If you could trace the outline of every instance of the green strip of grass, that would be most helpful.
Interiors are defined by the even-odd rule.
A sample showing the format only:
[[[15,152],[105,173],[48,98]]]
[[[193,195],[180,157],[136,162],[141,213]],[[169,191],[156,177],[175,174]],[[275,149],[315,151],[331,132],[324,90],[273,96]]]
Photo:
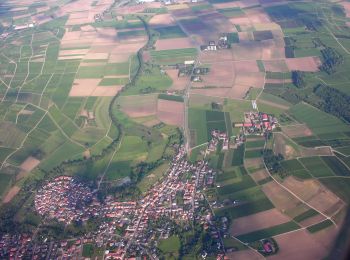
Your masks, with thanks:
[[[159,94],[158,97],[160,99],[172,101],[183,102],[184,100],[182,96],[175,95]]]
[[[293,220],[297,222],[300,222],[304,220],[314,216],[318,214],[318,212],[310,208],[310,209],[299,215],[294,218]]]
[[[331,220],[327,219],[328,220],[325,220],[317,224],[311,226],[306,229],[311,233],[315,233],[324,229],[332,225],[332,224]]]
[[[272,227],[256,231],[242,235],[237,236],[238,239],[242,241],[247,243],[259,240],[264,238],[268,238],[276,235],[294,230],[300,228],[295,222],[291,221],[292,222],[289,222]]]
[[[241,145],[236,149],[234,149],[234,151],[232,161],[232,166],[239,166],[243,164],[243,159],[244,155],[245,145],[243,145],[245,144]]]
[[[223,208],[222,208],[215,210],[216,215],[219,216],[225,216],[229,218],[229,219],[233,219],[246,216],[274,208],[273,204],[271,203],[269,199],[265,197],[261,199],[249,202],[238,206],[234,206]]]

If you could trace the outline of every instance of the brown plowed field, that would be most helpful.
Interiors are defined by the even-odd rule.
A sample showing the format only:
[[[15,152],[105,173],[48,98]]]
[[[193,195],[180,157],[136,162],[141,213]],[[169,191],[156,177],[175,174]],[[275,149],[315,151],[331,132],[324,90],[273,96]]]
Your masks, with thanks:
[[[172,79],[172,85],[169,90],[181,90],[185,89],[186,85],[189,83],[189,78],[187,77],[178,77],[178,70],[176,69],[168,69],[170,70],[166,70],[167,75]]]
[[[293,138],[297,137],[312,136],[313,134],[311,130],[304,124],[297,124],[299,125],[284,126],[282,127],[282,131],[290,137]]]
[[[288,222],[290,221],[290,218],[286,216],[276,209],[272,209],[265,211],[261,212],[251,215],[235,219],[232,224],[230,230],[231,235],[236,236],[267,228]]]
[[[284,60],[265,60],[263,61],[264,65],[265,71],[276,72],[288,72],[289,70]]]
[[[322,184],[315,180],[298,180],[292,176],[288,176],[283,182],[283,185],[319,211],[320,211],[326,214],[331,214],[335,212],[343,206],[343,202],[334,194],[323,186]]]
[[[195,47],[195,46],[190,39],[186,37],[187,38],[180,38],[164,39],[158,40],[155,45],[157,51],[158,50],[165,50],[174,49],[191,48]]]
[[[265,169],[260,169],[262,170],[259,170],[255,172],[250,174],[250,175],[254,180],[255,181],[257,182],[265,179],[269,177],[269,175]]]
[[[179,127],[183,126],[184,114],[184,104],[183,102],[179,102],[166,100],[159,99],[158,101],[157,108],[157,118],[167,124],[179,126]]]
[[[246,95],[250,88],[250,86],[244,85],[235,84],[227,94],[229,98],[236,99],[243,99]]]
[[[256,61],[241,61],[239,62],[234,62],[235,72],[238,73],[246,73],[255,72],[259,72],[259,68]]]
[[[326,256],[328,252],[325,247],[315,241],[311,235],[305,230],[301,230],[274,237],[274,238],[279,246],[279,252],[275,255],[269,256],[269,259],[275,260],[281,260],[279,259],[287,260],[306,259],[311,260],[322,259]]]
[[[132,96],[125,96],[121,97],[119,103],[121,107],[121,110],[129,116],[133,118],[140,117],[155,115],[157,111],[157,95],[151,94],[153,95],[148,95],[140,96],[142,95]]]
[[[236,75],[235,84],[241,85],[258,88],[263,88],[264,84],[264,80],[265,74],[260,72],[247,72],[245,73],[239,73]]]
[[[101,80],[102,79],[75,79],[72,87],[70,91],[69,96],[76,97],[100,96],[113,96],[117,94],[121,89],[123,86],[119,85],[111,86],[98,86],[98,85]]]
[[[231,88],[205,88],[201,89],[191,89],[190,93],[193,94],[198,94],[206,96],[211,96],[215,98],[218,97],[227,98],[227,95]]]
[[[7,203],[11,201],[16,194],[20,191],[20,187],[16,186],[13,186],[8,192],[4,198],[3,199],[3,203]]]
[[[265,83],[276,84],[283,84],[290,83],[293,81],[290,79],[265,79]]]
[[[40,160],[37,159],[31,156],[29,156],[20,166],[21,169],[27,172],[29,172],[35,168],[36,166],[40,164]]]
[[[152,17],[149,22],[150,26],[154,27],[158,27],[167,26],[175,25],[176,23],[174,19],[171,14],[159,14]]]
[[[234,82],[236,73],[235,74],[234,65],[232,62],[220,62],[222,63],[217,63],[212,65],[208,74],[202,76],[203,81],[201,85],[205,86],[226,87],[232,87],[232,86]]]
[[[290,58],[286,59],[286,63],[290,71],[297,70],[301,71],[316,72],[319,70],[319,67],[321,63],[319,59],[320,58],[312,57],[305,57],[301,58]]]
[[[262,189],[265,194],[271,201],[275,206],[275,207],[283,212],[290,210],[298,206],[301,202],[288,192],[278,185],[275,181],[272,181],[265,184],[264,184]]]
[[[241,260],[248,260],[246,259],[253,260],[259,260],[266,259],[263,257],[258,253],[251,249],[246,249],[248,250],[244,250],[233,252],[227,253],[227,255],[228,259]]]

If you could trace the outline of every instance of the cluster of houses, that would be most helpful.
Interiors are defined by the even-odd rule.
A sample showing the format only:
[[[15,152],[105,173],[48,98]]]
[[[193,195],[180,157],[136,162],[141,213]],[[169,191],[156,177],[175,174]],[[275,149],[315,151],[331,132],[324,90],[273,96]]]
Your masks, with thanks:
[[[246,135],[250,135],[254,134],[259,135],[264,135],[272,131],[276,126],[278,122],[276,118],[273,116],[266,113],[261,112],[257,112],[253,111],[255,112],[246,112],[244,115],[244,122],[240,123],[234,123],[234,127],[238,127],[242,129],[243,133]]]
[[[208,67],[198,67],[194,68],[194,64],[188,64],[190,65],[182,64],[177,64],[178,73],[178,77],[182,77],[191,76],[191,82],[201,82],[202,80],[201,76],[204,75],[208,74],[210,70]]]
[[[180,64],[182,65],[177,65],[178,70],[178,77],[182,77],[192,75],[190,74],[197,75],[203,75],[208,74],[210,69],[206,67],[200,67],[194,68],[193,64],[188,65],[184,65]]]
[[[95,116],[94,111],[90,111],[86,109],[82,109],[80,113],[80,117],[82,118],[83,122],[83,126],[85,127],[89,125],[94,124]]]
[[[78,259],[81,255],[83,241],[79,239],[75,239],[68,241],[67,240],[61,241],[48,241],[46,240],[39,243],[33,241],[31,236],[27,234],[22,234],[16,235],[4,234],[0,239],[0,259],[8,259],[12,260],[19,259],[31,259],[35,260],[40,259]]]
[[[119,247],[108,251],[106,258],[112,259],[122,259],[127,253],[131,246],[136,244],[143,245],[150,245],[159,235],[155,237],[155,232],[168,233],[162,229],[156,231],[152,230],[153,235],[150,237],[149,222],[164,217],[171,219],[179,223],[183,223],[188,222],[194,219],[196,210],[198,208],[203,197],[198,191],[203,188],[213,185],[215,173],[212,169],[210,169],[207,162],[201,161],[195,164],[189,163],[186,159],[185,147],[181,147],[171,163],[166,176],[161,182],[153,186],[139,203],[131,202],[122,202],[111,204],[108,209],[106,215],[116,221],[120,227],[125,226],[125,233],[124,237],[128,241],[125,243],[121,243]]]
[[[213,152],[215,152],[218,148],[219,141],[220,142],[222,142],[222,150],[228,150],[230,146],[230,138],[227,133],[228,132],[221,132],[218,130],[212,130],[211,133],[211,137],[212,137],[208,144],[207,151],[208,153]]]
[[[35,197],[35,210],[41,215],[50,218],[69,224],[75,221],[85,221],[94,215],[96,216],[100,214],[99,207],[100,209],[100,203],[97,199],[93,197],[91,189],[82,183],[69,176],[59,176],[49,182],[38,191]]]
[[[264,239],[260,240],[261,245],[261,249],[258,250],[265,255],[271,255],[275,253],[276,253],[277,249],[274,242],[273,243],[272,239]]]
[[[230,45],[228,40],[228,36],[225,34],[221,36],[220,36],[217,43],[214,41],[208,41],[210,42],[206,45],[201,45],[200,48],[203,51],[216,51],[220,49],[226,49],[230,48]]]
[[[0,258],[3,259],[10,259],[23,258],[28,256],[32,256],[33,250],[34,249],[30,246],[31,238],[28,234],[12,235],[6,234],[1,237],[0,242]]]
[[[13,29],[17,31],[30,28],[34,28],[35,24],[35,22],[31,23],[27,23],[22,25],[13,25]]]
[[[204,196],[200,191],[213,186],[216,172],[208,166],[208,162],[202,161],[193,164],[187,161],[185,147],[181,146],[170,164],[166,176],[152,187],[140,201],[117,201],[109,195],[101,204],[95,197],[89,187],[68,176],[60,176],[55,178],[38,190],[35,200],[35,209],[40,215],[58,220],[67,224],[77,221],[85,221],[94,216],[102,217],[103,221],[95,231],[85,234],[80,238],[76,238],[69,241],[54,241],[37,244],[33,244],[30,236],[17,237],[13,238],[9,235],[2,237],[0,241],[0,258],[4,256],[15,259],[19,259],[25,255],[35,259],[63,258],[63,259],[81,256],[82,248],[85,243],[93,244],[106,249],[104,259],[127,259],[139,250],[152,258],[157,259],[156,245],[159,238],[168,237],[171,229],[166,223],[160,228],[154,228],[149,224],[159,219],[170,219],[178,223],[189,223],[195,219],[200,221],[204,227],[218,242],[218,248],[223,248],[220,238],[220,234],[211,219],[209,209],[204,213],[200,210],[203,206]],[[218,138],[225,137],[219,133],[213,134]],[[9,241],[17,244],[12,245]]]

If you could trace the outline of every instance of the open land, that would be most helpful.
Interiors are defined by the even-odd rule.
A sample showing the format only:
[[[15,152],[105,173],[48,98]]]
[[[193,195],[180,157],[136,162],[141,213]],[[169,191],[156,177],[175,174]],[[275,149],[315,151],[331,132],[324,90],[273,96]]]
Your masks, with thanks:
[[[23,252],[30,248],[37,235],[54,234],[52,227],[45,226],[40,212],[50,209],[42,197],[53,176],[63,175],[54,187],[68,186],[67,195],[59,189],[53,192],[63,197],[52,205],[60,215],[67,197],[75,201],[74,190],[80,190],[81,199],[90,200],[89,187],[74,181],[75,177],[88,182],[97,193],[102,189],[106,194],[106,208],[93,196],[91,207],[71,208],[61,219],[68,221],[84,216],[83,223],[94,214],[103,225],[93,228],[97,235],[82,241],[74,233],[76,226],[68,225],[60,234],[66,238],[69,229],[72,246],[56,239],[34,248],[45,258],[54,258],[69,253],[73,257],[99,258],[124,257],[127,252],[152,252],[157,241],[160,257],[178,257],[181,244],[185,260],[201,257],[193,248],[203,248],[210,259],[224,256],[224,246],[238,251],[225,253],[229,259],[264,259],[262,255],[235,238],[249,243],[272,235],[280,251],[266,254],[269,259],[320,259],[327,255],[335,238],[349,202],[350,150],[349,119],[348,114],[350,45],[348,40],[350,5],[345,2],[299,2],[267,0],[188,2],[167,5],[161,2],[134,3],[127,1],[97,0],[53,1],[32,4],[27,1],[15,0],[4,4],[1,17],[0,82],[0,194],[2,201],[9,209],[9,217],[0,210],[0,225],[15,224],[28,230],[32,240],[26,233],[7,241],[0,233],[1,245]],[[162,219],[162,226],[150,226],[148,220],[160,218],[205,223],[206,229],[196,230],[200,237],[210,237],[213,245],[205,244],[202,239],[189,246],[193,230],[175,230],[170,222]],[[260,121],[263,137],[247,114],[266,115]],[[105,252],[107,241],[120,245],[119,235],[125,245]],[[226,233],[236,237],[223,240],[221,236]],[[4,249],[0,254],[0,258],[8,259]],[[150,238],[147,227],[157,235]],[[193,148],[187,159],[188,148]]]

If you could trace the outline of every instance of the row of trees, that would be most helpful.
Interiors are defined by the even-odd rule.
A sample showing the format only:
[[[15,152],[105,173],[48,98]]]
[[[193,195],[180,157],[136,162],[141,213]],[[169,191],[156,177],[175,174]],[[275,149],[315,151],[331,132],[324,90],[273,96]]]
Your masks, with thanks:
[[[344,57],[338,52],[333,48],[329,47],[325,47],[327,48],[321,49],[321,53],[323,58],[322,66],[321,64],[320,69],[328,74],[331,74],[335,73],[338,66],[344,63]]]
[[[281,178],[285,178],[286,176],[286,172],[284,168],[282,167],[281,163],[284,159],[283,155],[280,154],[276,155],[274,154],[273,150],[269,149],[265,149],[263,153],[263,156],[264,162],[266,165],[266,166],[271,173],[275,173],[280,175]]]
[[[317,104],[316,105],[321,109],[326,112],[334,115],[338,117],[342,118],[348,122],[350,122],[350,96],[338,90],[331,87],[325,85],[319,84],[314,88],[314,92],[317,96],[321,98],[322,101]]]
[[[113,124],[115,125],[118,130],[118,136],[114,139],[112,143],[103,150],[100,155],[96,155],[89,158],[84,158],[64,161],[58,166],[49,171],[45,171],[42,169],[38,169],[38,174],[36,178],[29,178],[25,181],[21,190],[11,202],[6,204],[1,207],[0,216],[0,233],[17,233],[30,232],[36,228],[36,225],[29,223],[25,220],[22,222],[18,222],[16,216],[22,207],[28,203],[32,204],[33,200],[31,196],[32,192],[40,188],[45,180],[52,178],[57,175],[65,174],[65,168],[90,164],[101,159],[112,152],[115,146],[119,143],[123,129],[123,127],[117,118],[114,112],[116,108],[116,100],[122,91],[130,87],[134,86],[141,73],[142,73],[143,67],[142,53],[145,48],[147,48],[150,42],[150,33],[147,25],[141,16],[137,17],[142,21],[149,36],[147,44],[137,52],[138,68],[130,83],[126,84],[123,90],[113,97],[109,106],[108,112]],[[59,235],[62,230],[59,224],[54,221],[47,225],[44,225],[42,229],[43,234],[49,234],[54,237]],[[82,227],[78,223],[71,226],[65,234],[67,235],[76,233],[81,231]],[[42,155],[41,151],[34,150],[33,155],[40,158]],[[131,191],[122,186],[119,191],[127,193]],[[106,194],[100,194],[102,198]]]
[[[299,71],[292,71],[292,75],[291,73],[292,79],[292,83],[298,88],[304,88],[306,86],[305,77],[305,72]]]

